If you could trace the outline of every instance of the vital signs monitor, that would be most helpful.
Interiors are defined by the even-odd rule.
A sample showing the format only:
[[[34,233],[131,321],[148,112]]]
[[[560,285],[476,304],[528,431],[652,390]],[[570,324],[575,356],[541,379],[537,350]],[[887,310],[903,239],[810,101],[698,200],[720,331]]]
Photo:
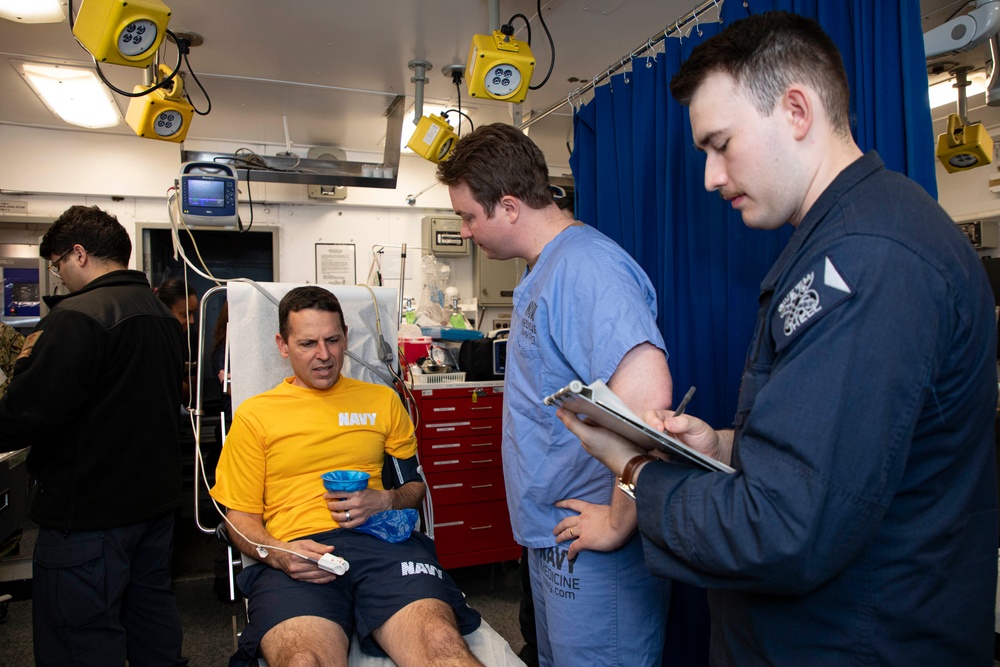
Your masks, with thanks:
[[[189,162],[182,165],[180,176],[180,209],[183,222],[189,225],[211,225],[236,226],[238,222],[237,203],[237,180],[231,166],[212,162]]]

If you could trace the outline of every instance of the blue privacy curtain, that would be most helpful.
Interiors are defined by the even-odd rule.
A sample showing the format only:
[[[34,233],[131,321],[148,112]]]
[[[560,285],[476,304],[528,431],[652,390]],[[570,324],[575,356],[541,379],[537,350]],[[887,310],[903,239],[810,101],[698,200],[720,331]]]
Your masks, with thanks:
[[[630,69],[595,89],[593,99],[576,113],[574,123],[575,143],[571,161],[575,182],[577,218],[598,228],[625,248],[644,268],[657,288],[659,321],[669,352],[676,402],[691,384],[699,388],[688,410],[718,428],[730,425],[735,409],[742,369],[756,316],[760,283],[793,231],[790,225],[775,231],[750,230],[717,194],[704,191],[704,156],[694,149],[687,111],[669,96],[669,81],[694,46],[737,19],[777,8],[816,18],[841,49],[852,90],[851,110],[854,135],[862,150],[877,149],[889,169],[904,172],[936,196],[932,133],[918,1],[914,0],[782,1],[726,0],[722,9],[723,24],[701,24],[682,40],[668,38],[656,58],[636,58]]]

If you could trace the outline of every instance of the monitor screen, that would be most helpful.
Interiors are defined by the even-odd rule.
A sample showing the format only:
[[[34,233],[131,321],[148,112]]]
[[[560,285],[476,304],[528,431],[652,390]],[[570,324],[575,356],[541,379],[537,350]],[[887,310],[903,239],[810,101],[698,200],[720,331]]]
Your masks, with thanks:
[[[225,180],[194,178],[188,177],[187,182],[187,205],[192,206],[216,208],[221,208],[225,206]]]

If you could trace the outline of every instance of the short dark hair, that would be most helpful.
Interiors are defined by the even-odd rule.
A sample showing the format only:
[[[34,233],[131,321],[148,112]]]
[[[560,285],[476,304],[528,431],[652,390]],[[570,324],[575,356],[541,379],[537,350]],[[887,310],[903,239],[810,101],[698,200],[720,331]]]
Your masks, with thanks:
[[[189,296],[193,295],[198,296],[194,286],[189,284],[185,289],[185,281],[180,278],[173,278],[168,280],[154,290],[156,295],[160,301],[169,308],[182,301],[186,301]]]
[[[70,250],[78,244],[84,247],[89,255],[101,260],[127,266],[132,250],[132,244],[127,232],[114,216],[95,206],[74,205],[65,211],[50,227],[44,235],[39,247],[39,256],[47,259],[55,255],[60,255]]]
[[[437,175],[439,181],[448,186],[457,186],[463,183],[468,186],[474,199],[482,206],[487,216],[492,216],[496,206],[504,195],[516,197],[533,209],[540,209],[553,203],[545,157],[535,143],[519,129],[503,123],[495,123],[479,127],[458,141],[450,157],[438,164]]]
[[[688,105],[707,75],[717,72],[728,74],[747,95],[754,107],[764,116],[770,115],[778,98],[794,83],[805,83],[815,88],[836,132],[844,136],[850,137],[849,104],[850,90],[841,55],[836,45],[815,20],[787,12],[765,12],[732,23],[724,30],[696,47],[671,80],[670,88],[672,96],[681,104]]]
[[[347,326],[341,304],[335,295],[328,290],[318,286],[313,285],[294,288],[283,297],[279,304],[279,333],[284,340],[288,341],[288,321],[290,313],[308,309],[313,309],[340,314],[343,332],[347,334]]]

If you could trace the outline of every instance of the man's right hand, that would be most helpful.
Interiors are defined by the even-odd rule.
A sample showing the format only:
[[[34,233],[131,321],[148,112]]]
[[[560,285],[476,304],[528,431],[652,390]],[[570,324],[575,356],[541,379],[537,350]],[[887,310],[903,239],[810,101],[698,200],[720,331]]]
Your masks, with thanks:
[[[319,584],[323,584],[335,580],[337,576],[321,568],[315,563],[287,552],[270,548],[268,561],[274,566],[286,573],[290,577],[296,580]],[[285,544],[285,548],[314,560],[318,560],[323,554],[334,552],[334,547],[316,542],[312,540],[296,540]]]
[[[643,414],[644,421],[656,430],[668,432],[682,442],[697,451],[729,465],[731,456],[732,436],[732,431],[716,431],[705,422],[688,414],[675,417],[672,410],[649,410]]]

